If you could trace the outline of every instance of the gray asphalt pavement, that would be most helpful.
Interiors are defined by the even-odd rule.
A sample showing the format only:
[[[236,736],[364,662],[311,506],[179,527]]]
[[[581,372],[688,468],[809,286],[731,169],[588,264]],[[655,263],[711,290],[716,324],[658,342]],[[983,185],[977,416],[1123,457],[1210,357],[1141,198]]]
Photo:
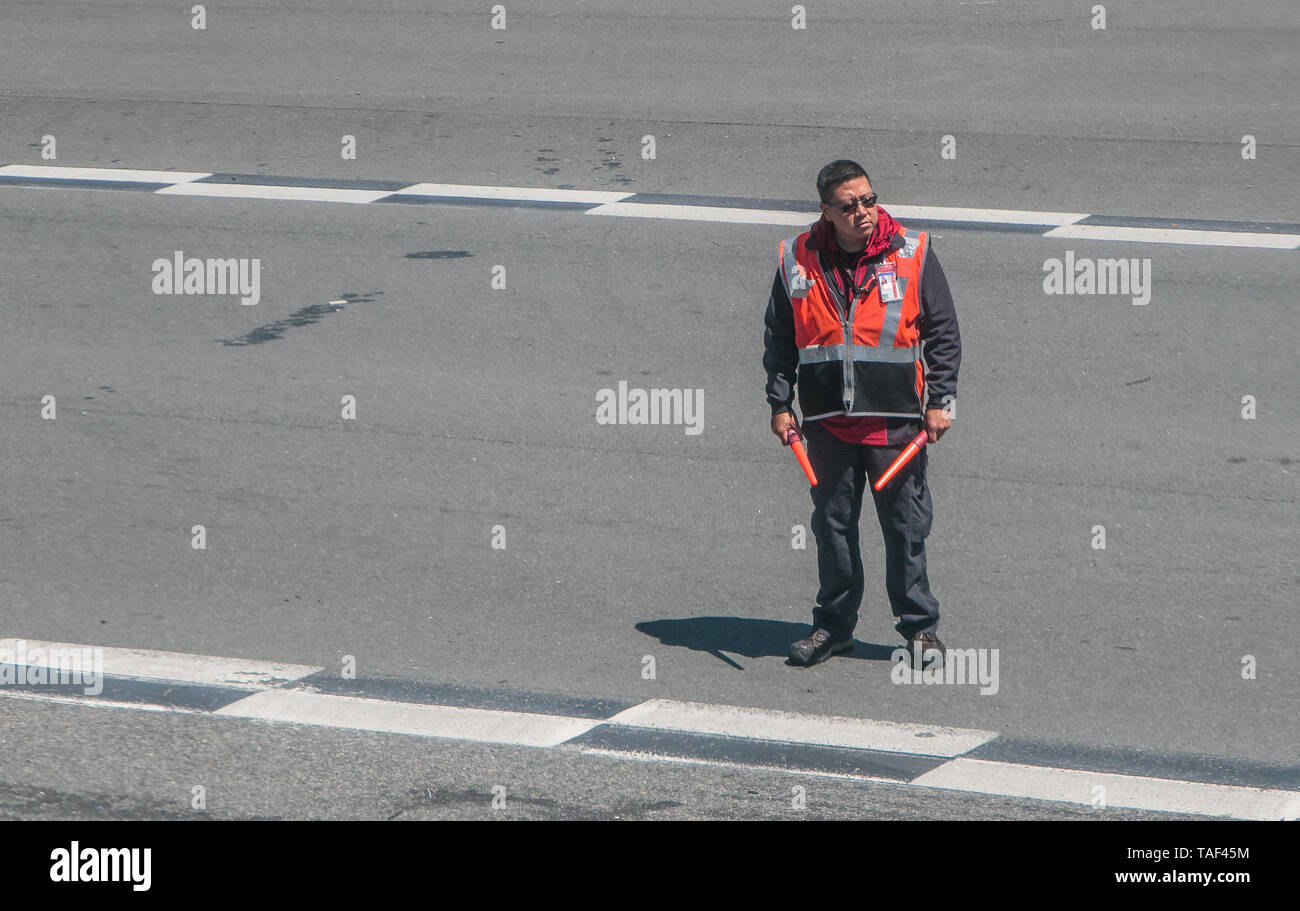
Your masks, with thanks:
[[[1299,766],[1297,645],[1296,252],[1095,241],[961,229],[932,232],[956,299],[964,347],[955,427],[929,454],[936,518],[928,554],[948,646],[1001,650],[1001,688],[895,686],[878,648],[804,671],[784,666],[784,646],[804,632],[817,587],[815,547],[791,549],[791,526],[808,524],[811,503],[794,461],[770,433],[762,388],[762,317],[784,227],[581,215],[575,211],[186,198],[143,193],[1,186],[0,452],[9,477],[0,525],[0,636],[288,661],[336,669],[349,654],[362,674],[632,700],[652,697],[984,729],[1056,743]],[[841,155],[861,161],[890,203],[1299,223],[1294,49],[1300,22],[1291,3],[1109,3],[1106,29],[1091,29],[1086,5],[1059,2],[816,4],[796,31],[784,5],[758,12],[749,4],[507,4],[507,29],[493,31],[487,5],[327,2],[208,7],[206,30],[192,30],[187,10],[159,3],[0,3],[0,162],[811,200],[816,169]],[[416,802],[421,788],[476,795],[504,776],[537,799],[537,816],[778,817],[784,778],[549,753],[0,700],[7,742],[85,741],[102,765],[78,786],[67,754],[0,753],[0,818],[97,816],[100,802],[129,816],[171,818],[173,791],[193,779],[229,780],[218,812],[239,817],[475,816],[479,809]],[[825,816],[960,818],[1087,816],[1082,808],[838,782],[827,784]],[[261,259],[261,301],[152,294],[151,263],[173,253]],[[1152,259],[1152,299],[1045,295],[1043,263],[1066,255]],[[704,427],[596,425],[596,392],[618,385],[703,389]],[[879,537],[868,515],[862,533],[869,582],[857,639],[893,648]],[[344,751],[356,790],[311,801],[304,782],[324,751]],[[240,769],[220,743],[251,740],[276,758]],[[45,787],[81,796],[45,805],[22,796]],[[276,336],[253,344],[222,344],[278,322]],[[207,550],[190,549],[194,524],[207,526]],[[342,135],[357,137],[357,160],[340,158]],[[57,397],[57,421],[40,419],[44,395]],[[57,160],[39,156],[45,134],[57,137]],[[339,419],[345,395],[356,396],[356,421]]]
[[[1026,819],[1101,821],[1195,819],[1189,816],[920,789],[894,784],[701,765],[645,763],[617,758],[449,741],[276,726],[184,715],[124,712],[0,699],[4,750],[23,757],[20,776],[10,775],[0,792],[0,821],[55,819],[74,820],[475,820],[993,820]],[[120,753],[124,739],[134,744],[135,764],[103,761]]]

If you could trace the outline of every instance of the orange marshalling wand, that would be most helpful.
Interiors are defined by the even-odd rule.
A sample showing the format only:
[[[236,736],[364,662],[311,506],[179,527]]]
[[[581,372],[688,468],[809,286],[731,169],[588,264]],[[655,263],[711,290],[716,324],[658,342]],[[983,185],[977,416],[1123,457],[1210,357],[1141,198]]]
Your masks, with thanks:
[[[882,476],[873,485],[873,490],[880,491],[928,442],[928,431],[922,430],[905,448]]]
[[[797,431],[791,429],[787,434],[786,439],[790,444],[811,486],[817,486],[818,482]]]

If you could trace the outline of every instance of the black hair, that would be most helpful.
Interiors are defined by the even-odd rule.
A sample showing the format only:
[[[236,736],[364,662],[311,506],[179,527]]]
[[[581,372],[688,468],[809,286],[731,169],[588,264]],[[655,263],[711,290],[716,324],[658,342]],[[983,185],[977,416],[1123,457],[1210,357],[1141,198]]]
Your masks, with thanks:
[[[865,170],[856,162],[845,159],[840,159],[827,164],[818,174],[816,182],[818,192],[821,202],[825,203],[829,202],[830,194],[834,188],[845,181],[861,177],[867,178],[869,184],[870,179]]]

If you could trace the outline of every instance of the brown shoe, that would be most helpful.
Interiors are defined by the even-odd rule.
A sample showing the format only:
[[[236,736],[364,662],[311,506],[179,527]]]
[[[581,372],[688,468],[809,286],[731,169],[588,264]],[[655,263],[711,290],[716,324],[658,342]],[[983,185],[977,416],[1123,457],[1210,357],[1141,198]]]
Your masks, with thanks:
[[[799,666],[811,666],[821,662],[834,655],[852,651],[854,644],[853,637],[837,638],[829,631],[823,628],[816,628],[808,637],[797,641],[791,645],[789,655],[790,663]]]
[[[907,648],[912,658],[912,668],[925,667],[931,662],[936,668],[942,667],[946,654],[946,648],[934,632],[926,632],[917,634],[907,640]]]

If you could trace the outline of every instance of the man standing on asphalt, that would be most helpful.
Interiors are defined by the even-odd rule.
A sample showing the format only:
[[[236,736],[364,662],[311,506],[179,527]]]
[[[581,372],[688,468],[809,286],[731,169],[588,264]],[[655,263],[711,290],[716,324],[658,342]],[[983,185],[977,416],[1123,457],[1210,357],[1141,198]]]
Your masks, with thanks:
[[[820,582],[811,635],[790,645],[790,663],[807,667],[851,649],[865,582],[859,546],[859,521],[864,491],[883,473],[924,424],[930,444],[938,441],[950,426],[960,360],[960,339],[955,309],[945,276],[924,232],[907,231],[881,207],[865,170],[855,162],[838,159],[822,169],[816,178],[823,216],[811,229],[779,245],[780,262],[765,316],[766,394],[772,410],[771,429],[785,445],[800,428],[791,407],[796,379],[808,454],[819,483],[811,490]],[[941,661],[945,650],[936,633],[940,609],[927,580],[925,540],[931,528],[932,502],[925,475],[926,447],[880,492],[871,491],[886,550],[886,586],[897,628],[912,655]]]

